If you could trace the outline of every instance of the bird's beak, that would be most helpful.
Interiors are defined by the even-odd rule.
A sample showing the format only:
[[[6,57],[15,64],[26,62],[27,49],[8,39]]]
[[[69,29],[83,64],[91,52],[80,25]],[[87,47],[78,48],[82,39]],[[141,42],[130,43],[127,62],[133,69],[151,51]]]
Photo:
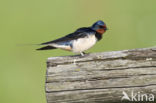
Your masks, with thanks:
[[[107,28],[105,24],[103,27],[105,31],[109,29]]]
[[[106,26],[104,29],[105,31],[108,30],[109,30]]]

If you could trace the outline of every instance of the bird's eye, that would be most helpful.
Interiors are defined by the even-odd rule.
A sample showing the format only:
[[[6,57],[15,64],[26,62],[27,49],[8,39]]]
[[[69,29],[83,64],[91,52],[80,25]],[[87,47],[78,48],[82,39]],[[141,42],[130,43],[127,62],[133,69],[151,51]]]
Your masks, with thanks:
[[[103,26],[99,26],[100,29],[101,27],[101,29],[105,27]]]

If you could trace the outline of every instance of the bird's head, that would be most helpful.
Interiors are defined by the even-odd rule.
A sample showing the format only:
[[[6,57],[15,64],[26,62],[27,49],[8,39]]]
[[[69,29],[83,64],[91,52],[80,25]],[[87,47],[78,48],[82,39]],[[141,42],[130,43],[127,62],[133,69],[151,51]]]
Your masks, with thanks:
[[[102,21],[100,20],[96,22],[90,27],[98,33],[102,35],[105,31],[106,33],[106,30],[108,30],[105,23]]]

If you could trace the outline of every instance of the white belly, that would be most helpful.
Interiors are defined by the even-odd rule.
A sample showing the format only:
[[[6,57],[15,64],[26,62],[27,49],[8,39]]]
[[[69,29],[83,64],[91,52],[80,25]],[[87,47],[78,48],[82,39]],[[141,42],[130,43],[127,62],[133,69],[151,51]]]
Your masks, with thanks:
[[[87,37],[78,39],[79,40],[75,40],[73,43],[72,51],[76,53],[82,52],[90,48],[95,44],[97,40],[95,36],[96,35],[88,35]]]

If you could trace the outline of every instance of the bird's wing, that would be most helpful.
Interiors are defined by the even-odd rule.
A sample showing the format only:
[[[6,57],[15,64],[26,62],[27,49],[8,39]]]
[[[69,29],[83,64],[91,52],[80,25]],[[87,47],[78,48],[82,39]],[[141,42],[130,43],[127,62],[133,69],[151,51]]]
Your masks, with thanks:
[[[58,39],[51,41],[40,44],[43,45],[47,45],[53,43],[58,43],[67,42],[72,40],[76,40],[76,39],[85,37],[89,34],[92,33],[92,35],[94,31],[89,28],[84,27],[84,28],[77,29],[74,33],[68,34],[68,35]]]

